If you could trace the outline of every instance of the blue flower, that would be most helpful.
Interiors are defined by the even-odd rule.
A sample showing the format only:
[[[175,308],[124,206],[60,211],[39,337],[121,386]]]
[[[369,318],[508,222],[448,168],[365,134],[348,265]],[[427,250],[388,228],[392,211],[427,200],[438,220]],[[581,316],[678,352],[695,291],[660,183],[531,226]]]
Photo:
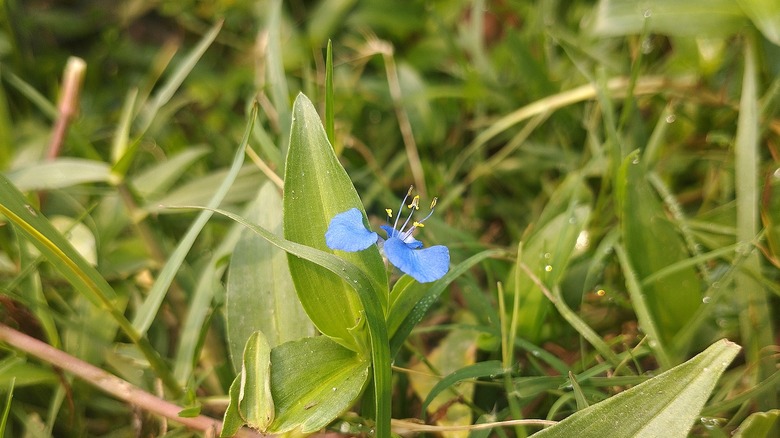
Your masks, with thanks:
[[[407,207],[411,210],[409,215],[402,225],[398,227],[399,219],[405,203],[412,192],[410,188],[401,205],[392,227],[388,225],[380,226],[387,234],[387,240],[383,239],[364,226],[363,215],[356,207],[334,216],[325,235],[326,244],[331,249],[351,252],[362,251],[377,242],[388,261],[405,273],[422,283],[434,281],[448,273],[450,260],[449,251],[447,247],[440,245],[424,248],[422,243],[413,237],[414,230],[424,226],[423,222],[432,215],[436,202],[436,197],[431,204],[431,211],[426,217],[419,221],[415,221],[407,228],[415,211],[419,209],[419,196],[415,196],[412,201]],[[391,209],[387,209],[388,219],[392,219],[393,213]]]

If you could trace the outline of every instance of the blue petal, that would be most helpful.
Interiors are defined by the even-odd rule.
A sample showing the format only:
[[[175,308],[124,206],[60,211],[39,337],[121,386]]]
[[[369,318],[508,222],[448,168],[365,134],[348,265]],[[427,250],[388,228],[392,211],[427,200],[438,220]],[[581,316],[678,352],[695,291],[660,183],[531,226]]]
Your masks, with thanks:
[[[449,269],[450,258],[448,248],[444,246],[439,245],[423,249],[413,249],[403,241],[396,237],[391,237],[384,244],[384,252],[388,260],[402,271],[422,283],[434,281],[445,275]]]
[[[326,244],[331,249],[352,252],[360,251],[365,249],[377,242],[378,235],[366,228],[363,222],[363,215],[357,208],[353,208],[345,212],[337,214],[330,222],[329,227],[325,235]]]
[[[413,236],[409,235],[404,241],[406,245],[413,249],[421,248],[423,246],[422,242],[416,240]],[[381,225],[380,228],[382,228],[387,234],[388,239],[392,237],[399,237],[399,232],[391,227],[387,225]]]

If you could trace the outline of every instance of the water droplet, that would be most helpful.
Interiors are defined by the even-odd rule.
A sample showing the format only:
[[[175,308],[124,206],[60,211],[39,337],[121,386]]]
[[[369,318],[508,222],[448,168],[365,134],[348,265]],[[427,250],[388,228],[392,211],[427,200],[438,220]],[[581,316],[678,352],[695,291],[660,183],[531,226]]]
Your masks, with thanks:
[[[640,159],[638,155],[636,155],[633,159],[631,163],[635,165],[640,163]]]
[[[569,224],[575,224],[576,222],[576,217],[573,216],[569,218],[568,221]]]
[[[651,53],[654,49],[654,44],[651,38],[646,38],[642,41],[641,46],[641,50],[643,54],[647,54]]]
[[[340,424],[339,428],[340,432],[344,434],[348,433],[350,430],[350,425],[348,422],[344,421]]]
[[[302,177],[305,176],[305,172],[301,172],[301,175]]]
[[[30,205],[29,204],[25,204],[25,207],[32,215],[37,217],[38,215],[34,208]]]
[[[652,12],[651,9],[645,9],[643,13],[643,17],[646,18],[646,19],[651,17],[652,16]]]
[[[544,268],[546,272],[551,272],[553,269],[554,268],[550,265],[546,265],[545,268]]]
[[[541,353],[539,350],[532,350],[531,353],[533,356],[538,357],[542,354]]]
[[[706,373],[710,371],[711,370],[707,367],[705,367],[701,370]]]
[[[676,117],[674,114],[670,114],[665,118],[665,122],[669,124],[673,123],[676,121]]]
[[[549,253],[544,253],[543,257],[548,260],[552,258],[551,253],[547,252]]]
[[[716,418],[706,417],[702,417],[701,416],[700,421],[705,428],[710,430],[718,428],[720,424],[719,425],[719,420]]]
[[[773,175],[775,178],[780,179],[780,168],[778,168],[774,171]]]
[[[711,286],[714,289],[718,289],[720,287],[720,283],[718,281],[714,281]]]
[[[332,387],[332,391],[334,392],[338,390],[337,389],[336,387]]]
[[[588,231],[584,230],[578,234],[578,236],[575,245],[575,249],[580,250],[584,250],[588,248],[590,243]]]
[[[706,296],[702,298],[702,303],[704,304],[708,304],[710,303],[712,298],[710,296]]]

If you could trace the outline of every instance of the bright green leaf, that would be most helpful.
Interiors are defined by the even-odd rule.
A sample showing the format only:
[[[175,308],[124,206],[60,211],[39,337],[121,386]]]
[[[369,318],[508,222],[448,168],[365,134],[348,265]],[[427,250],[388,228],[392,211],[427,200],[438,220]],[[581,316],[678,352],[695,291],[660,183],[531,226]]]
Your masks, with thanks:
[[[780,416],[780,409],[774,409],[767,412],[757,412],[752,414],[746,419],[742,423],[732,436],[735,438],[770,438],[774,426],[777,420]]]
[[[298,429],[304,433],[314,432],[324,427],[354,404],[362,392],[369,378],[370,363],[353,352],[323,336],[286,343],[274,348],[271,353],[271,388],[276,410],[276,418],[268,431],[278,433]]]
[[[330,221],[335,215],[353,208],[358,208],[365,215],[362,203],[350,179],[334,154],[318,115],[311,102],[302,94],[295,100],[289,151],[287,157],[284,192],[284,234],[286,239],[328,252],[335,253],[326,246],[324,236]],[[353,339],[349,331],[361,317],[361,307],[353,288],[336,275],[321,267],[293,256],[289,256],[290,271],[300,300],[308,315],[320,331],[348,348],[355,349],[361,343]],[[372,246],[357,253],[335,252],[338,256],[360,268],[370,278],[372,288],[383,308],[387,307],[388,295],[387,276],[384,264],[377,248]]]
[[[556,437],[600,438],[607,437],[613,438],[645,436],[650,437],[686,437],[720,376],[740,350],[739,346],[726,340],[720,340],[692,359],[632,388],[574,414],[557,424],[534,435],[539,438]]]
[[[274,402],[271,392],[271,348],[262,332],[258,331],[252,334],[246,344],[243,355],[239,401],[239,411],[242,417],[250,427],[260,430],[266,430],[274,419]]]
[[[311,262],[326,269],[342,278],[348,284],[353,285],[362,306],[371,347],[370,352],[361,351],[363,357],[370,355],[373,372],[374,408],[376,415],[376,436],[389,436],[390,430],[391,372],[391,362],[387,330],[379,299],[375,293],[372,283],[368,276],[354,265],[330,253],[281,238],[235,214],[223,210],[213,209],[211,210],[228,217],[250,229],[274,245],[284,250],[289,254]],[[366,344],[357,344],[361,346]]]

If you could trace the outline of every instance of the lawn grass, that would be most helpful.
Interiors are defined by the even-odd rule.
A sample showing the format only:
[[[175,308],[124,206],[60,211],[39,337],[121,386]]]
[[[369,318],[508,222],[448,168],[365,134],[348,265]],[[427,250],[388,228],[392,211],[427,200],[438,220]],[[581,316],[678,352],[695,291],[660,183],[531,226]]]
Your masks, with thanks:
[[[0,428],[8,436],[179,436],[220,427],[246,339],[260,327],[277,355],[299,347],[284,343],[321,331],[337,341],[322,350],[384,383],[390,405],[382,407],[380,386],[349,386],[363,397],[329,426],[332,432],[370,434],[382,409],[391,410],[393,430],[456,436],[527,436],[567,417],[605,400],[620,414],[618,395],[666,371],[679,380],[680,369],[731,355],[730,339],[743,349],[700,398],[705,407],[673,415],[691,436],[769,436],[778,412],[778,305],[780,294],[780,26],[773,1],[653,1],[643,10],[629,0],[530,3],[498,1],[412,2],[133,2],[111,10],[95,0],[75,2],[5,2],[0,13],[0,285],[0,390],[6,394]],[[323,131],[356,191],[374,231],[412,186],[425,206],[438,196],[435,212],[415,236],[429,245],[449,247],[451,273],[429,289],[389,269],[390,294],[376,301],[341,284],[345,310],[302,290],[301,277],[313,258],[337,271],[341,262],[279,241],[268,243],[247,231],[236,215],[290,241],[326,225],[337,209],[300,193],[336,168],[289,161],[290,138],[306,137],[299,94],[307,96],[322,117]],[[340,253],[366,289],[381,290],[374,263]],[[393,356],[392,375],[367,370],[387,354]],[[344,202],[349,181],[333,180],[333,196]],[[295,192],[307,203],[293,220]],[[387,352],[369,345],[387,335]],[[344,325],[367,314],[367,327]],[[472,425],[499,421],[506,424],[484,429]],[[382,310],[388,327],[376,328]],[[274,245],[296,254],[288,259]]]

